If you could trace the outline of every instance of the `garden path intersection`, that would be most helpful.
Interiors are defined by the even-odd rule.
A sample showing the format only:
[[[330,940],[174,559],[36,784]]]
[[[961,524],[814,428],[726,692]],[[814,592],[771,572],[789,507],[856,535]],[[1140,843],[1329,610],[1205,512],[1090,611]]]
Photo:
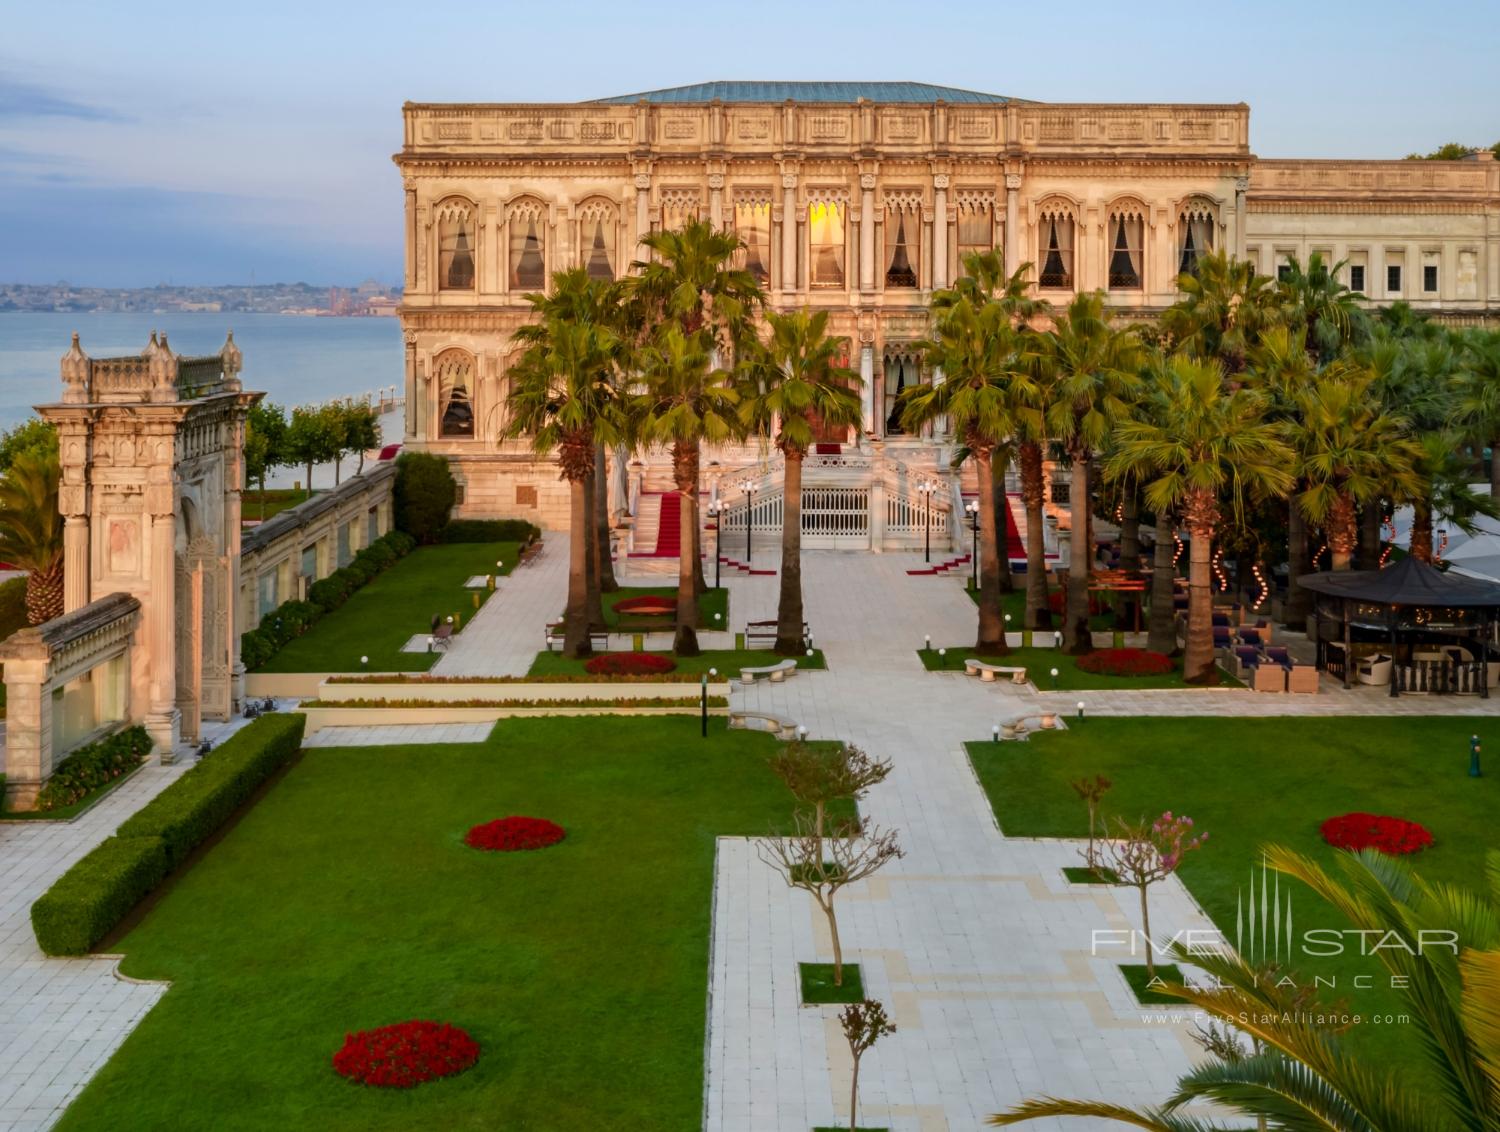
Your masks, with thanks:
[[[867,1055],[861,1070],[861,1123],[907,1132],[976,1128],[986,1115],[1041,1093],[1143,1104],[1161,1100],[1198,1053],[1184,1026],[1145,1022],[1110,957],[1091,955],[1094,932],[1127,933],[1139,925],[1133,892],[1065,883],[1061,868],[1079,863],[1079,842],[1003,838],[962,747],[1014,715],[1054,709],[1071,718],[1081,698],[1089,715],[1173,715],[1488,714],[1484,701],[1373,697],[1330,689],[1318,696],[1267,696],[1241,691],[1158,690],[1050,693],[923,670],[914,651],[929,634],[935,645],[972,641],[975,609],[954,579],[908,577],[912,556],[813,552],[803,556],[807,617],[830,670],[735,691],[732,706],[771,713],[807,727],[811,737],[848,740],[894,762],[894,773],[861,803],[865,820],[899,830],[906,857],[840,897],[846,959],[861,963],[868,994],[885,1002],[899,1029]],[[788,889],[745,838],[719,841],[714,892],[704,1126],[714,1132],[796,1131],[847,1120],[849,1056],[832,1007],[801,1008],[796,963],[832,959],[825,925],[807,895]],[[71,824],[0,824],[0,1129],[46,1129],[163,993],[163,986],[119,980],[111,958],[49,959],[39,954],[28,921],[29,904],[67,867],[182,772],[153,763]],[[540,560],[508,577],[433,669],[442,676],[524,674],[566,597],[567,539],[553,533]],[[1152,893],[1153,929],[1160,936],[1213,927],[1174,877]],[[734,624],[775,616],[778,577],[729,577]],[[309,746],[413,741],[406,728],[328,728]],[[420,742],[473,742],[471,726],[447,724],[421,729]],[[626,583],[661,584],[656,575]]]

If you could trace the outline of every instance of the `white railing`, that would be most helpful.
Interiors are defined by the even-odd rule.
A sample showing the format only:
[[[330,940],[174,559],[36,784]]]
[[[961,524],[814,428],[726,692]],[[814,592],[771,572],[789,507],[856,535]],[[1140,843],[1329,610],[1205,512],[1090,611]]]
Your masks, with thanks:
[[[801,530],[806,537],[868,543],[870,531],[869,494],[868,488],[822,487],[804,487],[802,494]]]
[[[891,494],[886,497],[886,522],[885,527],[887,534],[900,535],[922,534],[929,530],[934,537],[946,538],[948,529],[948,510],[923,503],[904,495]]]
[[[780,532],[783,519],[783,496],[781,491],[756,496],[747,508],[745,501],[731,506],[720,515],[719,523],[721,534],[728,535],[738,531],[742,536],[746,530],[747,514],[752,537],[756,533]]]

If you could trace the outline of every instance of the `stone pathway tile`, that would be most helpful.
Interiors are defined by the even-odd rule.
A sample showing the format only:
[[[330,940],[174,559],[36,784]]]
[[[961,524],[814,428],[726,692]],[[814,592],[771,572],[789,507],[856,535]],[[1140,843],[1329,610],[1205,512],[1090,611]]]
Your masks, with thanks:
[[[446,724],[347,726],[335,726],[323,728],[305,740],[303,748],[350,747],[481,743],[486,739],[493,728],[493,723],[450,723]]]
[[[544,648],[545,625],[558,619],[566,600],[569,537],[564,533],[546,532],[544,552],[528,565],[515,568],[450,644],[431,672],[440,676],[525,675],[537,653]]]

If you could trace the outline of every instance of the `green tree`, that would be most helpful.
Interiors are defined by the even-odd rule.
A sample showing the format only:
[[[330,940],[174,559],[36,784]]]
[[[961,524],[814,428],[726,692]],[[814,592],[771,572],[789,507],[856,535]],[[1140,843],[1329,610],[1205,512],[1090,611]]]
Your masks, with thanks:
[[[287,437],[288,427],[284,407],[269,402],[261,401],[251,406],[248,412],[243,452],[247,485],[258,484],[260,495],[260,516],[264,519],[266,478],[269,471],[286,463],[288,447]]]
[[[423,545],[435,543],[443,527],[449,521],[456,498],[456,486],[448,460],[437,454],[421,452],[407,452],[398,457],[396,479],[393,488],[393,505],[395,526]]]
[[[1449,142],[1426,154],[1413,153],[1406,155],[1405,160],[1443,160],[1447,161],[1464,159],[1479,151],[1478,148],[1455,142]],[[1499,142],[1496,148],[1500,148]]]
[[[381,436],[378,412],[368,400],[356,401],[343,402],[341,407],[344,424],[344,440],[346,452],[357,454],[359,460],[357,474],[362,473],[367,452],[381,445]]]
[[[298,406],[293,408],[285,436],[287,463],[304,465],[306,472],[306,489],[311,495],[313,469],[315,465],[332,462],[340,452],[342,433],[327,406]]]
[[[1490,451],[1490,492],[1492,499],[1500,500],[1500,333],[1471,332],[1463,341],[1463,356],[1457,420],[1476,448],[1482,451],[1487,446]]]
[[[1261,333],[1281,319],[1282,313],[1273,279],[1257,274],[1251,262],[1236,259],[1221,251],[1199,257],[1195,273],[1179,275],[1178,285],[1184,296],[1164,312],[1160,323],[1164,349],[1186,351],[1192,358],[1217,360],[1231,380],[1237,379]]]
[[[22,452],[30,452],[56,459],[58,455],[58,440],[55,427],[48,422],[33,416],[5,431],[0,433],[0,473],[5,472]]]
[[[1020,421],[1036,400],[1031,336],[1015,326],[1003,303],[985,298],[982,292],[974,295],[956,294],[934,306],[930,338],[917,343],[928,365],[943,370],[944,381],[912,386],[903,395],[902,424],[910,433],[941,417],[947,417],[953,431],[976,461],[979,495],[979,593],[976,650],[989,655],[1003,655],[1008,649],[1000,608],[1000,543],[993,462],[996,450],[1019,432]]]
[[[1357,301],[1356,294],[1340,281],[1339,276],[1347,261],[1330,265],[1324,260],[1321,252],[1313,251],[1305,267],[1295,255],[1290,256],[1276,286],[1282,309],[1282,317],[1288,326],[1302,331],[1306,347],[1320,363],[1329,363],[1346,348],[1368,338],[1370,330],[1368,317]]]
[[[1089,624],[1089,569],[1094,556],[1090,536],[1092,509],[1091,469],[1096,454],[1105,447],[1117,422],[1128,416],[1130,403],[1137,390],[1141,348],[1133,329],[1112,327],[1105,316],[1103,293],[1077,295],[1045,340],[1044,363],[1048,376],[1047,432],[1062,442],[1071,466],[1070,501],[1070,558],[1063,630],[1064,647],[1075,655],[1092,651],[1093,645]]]
[[[862,402],[858,391],[863,379],[840,360],[844,345],[827,334],[828,312],[810,313],[806,308],[783,315],[769,314],[770,340],[747,354],[740,407],[741,426],[753,432],[768,432],[775,425],[774,443],[784,456],[785,468],[778,624],[775,651],[782,656],[800,655],[804,646],[804,619],[801,565],[801,521],[802,469],[805,456],[813,447],[820,428],[856,428],[862,420]]]
[[[1191,683],[1207,683],[1214,678],[1210,578],[1213,540],[1222,520],[1221,504],[1227,497],[1236,518],[1242,515],[1246,499],[1285,494],[1293,485],[1293,453],[1279,435],[1279,427],[1266,419],[1264,395],[1250,389],[1228,389],[1218,361],[1197,362],[1183,357],[1162,358],[1153,357],[1149,373],[1150,393],[1142,402],[1140,415],[1117,425],[1114,448],[1105,466],[1108,477],[1132,475],[1145,485],[1145,500],[1158,514],[1170,508],[1180,513],[1191,537],[1187,642],[1183,664],[1184,678]]]
[[[60,466],[56,453],[34,448],[19,452],[0,480],[0,559],[28,572],[26,592],[27,617],[33,626],[63,614],[63,518],[59,509]]]
[[[638,355],[638,373],[645,390],[636,401],[635,412],[644,440],[670,447],[682,523],[674,651],[687,657],[700,654],[697,640],[699,551],[696,529],[702,443],[718,444],[743,433],[738,407],[739,396],[730,372],[713,365],[712,336],[704,329],[685,334],[675,322],[665,322]]]

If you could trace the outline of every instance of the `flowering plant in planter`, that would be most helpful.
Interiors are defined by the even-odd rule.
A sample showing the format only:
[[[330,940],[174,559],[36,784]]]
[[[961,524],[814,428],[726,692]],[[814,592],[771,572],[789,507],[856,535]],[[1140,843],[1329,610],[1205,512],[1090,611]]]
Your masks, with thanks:
[[[516,851],[541,849],[560,842],[567,835],[562,827],[546,819],[521,816],[511,816],[472,827],[465,836],[465,843],[470,847],[490,851]]]
[[[646,675],[670,672],[677,666],[671,657],[656,654],[631,652],[627,653],[605,653],[594,657],[585,662],[585,670],[589,673],[599,675]]]
[[[615,603],[614,608],[617,613],[633,613],[643,616],[667,616],[676,612],[675,598],[656,595],[645,595],[624,599]]]
[[[1420,851],[1434,842],[1430,832],[1418,823],[1395,817],[1359,812],[1352,812],[1325,820],[1320,828],[1324,840],[1332,846],[1353,851],[1372,848],[1389,855],[1405,855]]]
[[[476,1064],[481,1048],[464,1030],[447,1023],[414,1020],[345,1035],[345,1043],[333,1056],[333,1067],[340,1075],[367,1085],[388,1088],[410,1088],[427,1081],[463,1072]]]
[[[1166,654],[1137,648],[1108,648],[1099,649],[1078,658],[1076,664],[1079,669],[1091,673],[1125,677],[1169,674],[1174,668],[1174,662]]]

